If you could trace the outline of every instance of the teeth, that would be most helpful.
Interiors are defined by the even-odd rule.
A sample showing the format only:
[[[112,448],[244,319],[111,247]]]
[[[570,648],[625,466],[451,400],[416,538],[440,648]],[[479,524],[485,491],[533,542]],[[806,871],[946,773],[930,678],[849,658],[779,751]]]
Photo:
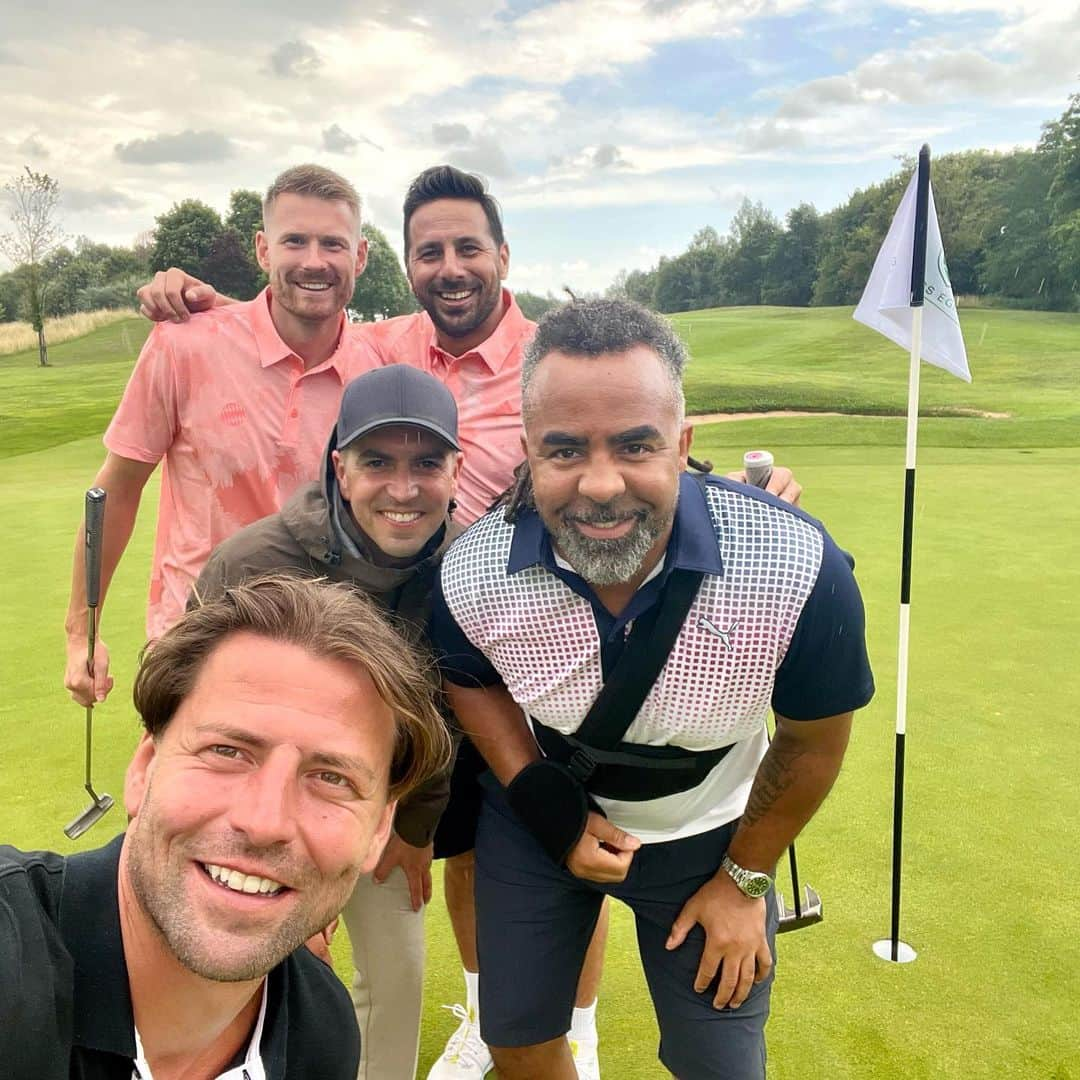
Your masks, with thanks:
[[[467,298],[471,294],[471,290],[464,290],[466,291],[450,292],[443,292],[439,294],[443,299],[450,300],[459,300]]]
[[[422,516],[420,512],[403,512],[383,511],[383,515],[393,521],[399,523],[410,523],[417,520]]]
[[[329,283],[317,282],[312,282],[308,283],[299,283],[300,288],[311,291],[324,291],[330,288]]]
[[[592,528],[602,529],[612,529],[622,524],[622,521],[615,521],[611,522],[582,522]]]
[[[203,864],[212,880],[232,890],[249,894],[262,894],[273,895],[281,891],[283,887],[280,883],[254,875],[246,875],[239,871],[212,864]]]

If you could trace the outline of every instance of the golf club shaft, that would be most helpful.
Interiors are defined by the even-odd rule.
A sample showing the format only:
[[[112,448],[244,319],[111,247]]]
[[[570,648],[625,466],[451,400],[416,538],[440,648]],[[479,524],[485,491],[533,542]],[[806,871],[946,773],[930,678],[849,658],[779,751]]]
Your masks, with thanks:
[[[93,681],[94,675],[94,659],[96,647],[97,611],[100,599],[100,588],[103,532],[106,492],[98,486],[85,492],[85,569],[87,604],[87,671]],[[96,801],[91,779],[93,703],[86,706],[85,787]]]

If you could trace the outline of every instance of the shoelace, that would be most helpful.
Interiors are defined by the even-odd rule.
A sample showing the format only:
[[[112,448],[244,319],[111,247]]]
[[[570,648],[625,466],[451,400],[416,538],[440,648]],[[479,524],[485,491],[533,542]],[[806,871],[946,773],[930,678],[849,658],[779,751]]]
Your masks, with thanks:
[[[460,1023],[458,1028],[449,1040],[443,1056],[449,1060],[471,1066],[480,1066],[488,1051],[480,1036],[475,1023],[465,1006],[456,1003],[452,1005],[443,1005]],[[475,1038],[471,1037],[476,1030]]]

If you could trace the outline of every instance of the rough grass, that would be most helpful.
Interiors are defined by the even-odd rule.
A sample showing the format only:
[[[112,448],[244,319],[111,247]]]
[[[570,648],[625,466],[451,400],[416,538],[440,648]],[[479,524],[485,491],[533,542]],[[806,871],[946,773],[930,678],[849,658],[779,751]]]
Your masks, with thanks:
[[[51,351],[52,345],[83,337],[97,328],[132,317],[131,310],[115,309],[103,309],[98,311],[77,313],[45,321],[46,342]],[[25,322],[0,323],[0,356],[37,348],[37,335],[30,324]]]
[[[1012,420],[930,419],[921,423],[914,568],[903,935],[920,953],[915,964],[893,967],[874,958],[869,944],[887,933],[903,420],[888,418],[816,418],[716,424],[697,430],[694,449],[726,469],[749,447],[766,447],[794,468],[806,488],[805,504],[857,558],[879,696],[857,719],[851,749],[837,788],[798,845],[802,874],[824,895],[826,922],[781,940],[779,974],[769,1031],[771,1078],[782,1080],[1080,1079],[1080,941],[1074,932],[1080,744],[1071,718],[1080,694],[1075,560],[1080,514],[1071,483],[1080,465],[1080,318],[994,311],[984,339],[965,319],[975,383],[970,387],[924,368],[930,401],[1012,413]],[[7,419],[0,430],[0,482],[9,510],[0,523],[7,574],[0,576],[0,639],[3,643],[5,694],[0,703],[0,840],[64,851],[99,844],[123,823],[119,808],[77,846],[65,841],[60,826],[82,808],[82,714],[63,693],[61,630],[74,532],[86,486],[101,458],[100,434],[132,359],[109,327],[82,340],[55,370],[37,372],[28,356],[0,363],[0,399],[35,405],[18,431],[24,450],[9,450]],[[695,355],[690,407],[703,411],[767,396],[780,408],[806,407],[803,388],[821,381],[872,401],[890,401],[904,377],[906,357],[863,328],[850,343],[855,359],[840,346],[851,312],[701,312],[684,317]],[[98,712],[94,777],[116,797],[138,732],[129,691],[141,639],[156,493],[152,488],[128,553],[113,583],[102,629],[114,655],[118,690]],[[637,960],[632,925],[617,906],[600,1005],[601,1055],[605,1080],[653,1080],[660,1077],[651,1011]],[[421,1078],[455,1024],[438,1006],[461,998],[460,971],[439,895],[429,910],[429,956]],[[338,970],[348,977],[347,941],[335,944]]]

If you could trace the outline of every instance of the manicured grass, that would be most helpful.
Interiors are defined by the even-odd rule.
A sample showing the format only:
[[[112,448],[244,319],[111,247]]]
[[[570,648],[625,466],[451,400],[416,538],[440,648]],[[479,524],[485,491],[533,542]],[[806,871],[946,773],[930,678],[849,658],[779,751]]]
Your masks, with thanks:
[[[1080,464],[1080,317],[964,311],[975,384],[969,387],[924,366],[924,403],[1012,412],[1013,420],[927,419],[921,424],[913,601],[903,935],[920,953],[914,965],[892,967],[871,956],[870,942],[887,934],[903,420],[811,418],[711,425],[696,432],[695,450],[727,470],[749,446],[766,447],[795,469],[806,490],[804,503],[857,558],[878,688],[877,700],[857,718],[851,750],[835,792],[799,843],[800,868],[826,900],[823,925],[783,938],[770,1029],[770,1076],[784,1080],[1001,1077],[1080,1078],[1080,942],[1071,931],[1077,900],[1075,864],[1080,746],[1071,715],[1080,694],[1075,563],[1080,517],[1071,480]],[[6,692],[0,706],[0,839],[63,851],[100,844],[123,824],[119,807],[77,846],[65,841],[60,827],[82,807],[82,713],[61,690],[62,632],[72,541],[86,486],[103,454],[99,439],[132,361],[120,338],[106,342],[92,334],[40,382],[25,355],[0,359],[0,485],[8,511],[0,524],[7,573],[0,577],[0,623]],[[691,408],[743,408],[756,394],[761,406],[806,407],[802,385],[840,385],[865,408],[903,396],[905,355],[853,323],[857,370],[843,349],[850,311],[786,313],[766,310],[686,315],[695,356]],[[112,650],[119,689],[97,713],[95,778],[117,798],[137,731],[129,690],[142,628],[156,493],[153,489],[110,593],[102,631]],[[616,907],[599,1012],[605,1080],[649,1080],[662,1075],[655,1059],[655,1030],[636,957],[632,925]],[[421,1077],[455,1023],[438,1005],[461,999],[460,973],[440,896],[429,910],[429,958]],[[335,945],[340,972],[349,973],[344,938]],[[982,343],[968,319],[993,322]]]

